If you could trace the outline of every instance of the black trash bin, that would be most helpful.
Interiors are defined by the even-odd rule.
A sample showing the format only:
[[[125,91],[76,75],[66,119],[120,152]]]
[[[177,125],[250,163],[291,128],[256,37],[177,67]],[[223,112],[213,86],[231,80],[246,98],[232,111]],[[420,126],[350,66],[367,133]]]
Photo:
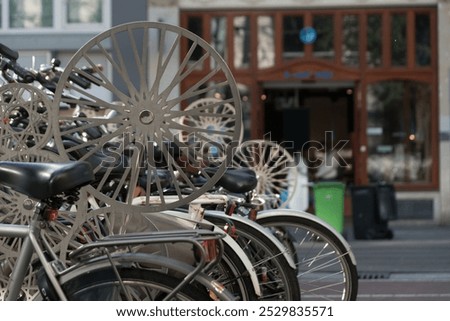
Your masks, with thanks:
[[[354,237],[356,239],[393,239],[393,232],[388,226],[389,217],[394,217],[396,214],[395,193],[392,186],[382,185],[369,185],[367,186],[353,186],[350,188],[352,201],[352,213]],[[395,210],[395,213],[390,211]]]
[[[397,209],[397,204],[395,196],[395,190],[393,184],[378,184],[377,187],[377,192],[378,206],[379,216],[381,220],[387,220],[385,221],[395,220],[398,218]]]

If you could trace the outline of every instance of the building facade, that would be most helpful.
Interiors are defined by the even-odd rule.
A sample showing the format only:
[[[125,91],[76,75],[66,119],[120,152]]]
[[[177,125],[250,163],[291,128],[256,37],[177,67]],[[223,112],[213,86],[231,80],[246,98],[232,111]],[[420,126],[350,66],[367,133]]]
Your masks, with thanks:
[[[215,47],[224,57],[234,74],[242,94],[247,138],[269,137],[276,141],[290,144],[294,152],[299,152],[307,156],[313,145],[331,139],[333,146],[339,147],[346,164],[342,178],[349,184],[362,185],[384,182],[395,184],[400,216],[411,218],[431,218],[441,222],[450,222],[448,156],[449,152],[448,37],[449,1],[361,1],[302,1],[284,0],[275,2],[260,0],[224,1],[180,0],[176,6],[181,25],[200,35]],[[151,1],[155,7],[161,6],[161,1]]]
[[[315,142],[322,143],[327,140],[339,149],[346,165],[341,177],[349,184],[362,185],[379,182],[393,183],[396,187],[400,215],[413,218],[427,218],[450,224],[450,87],[450,0],[346,0],[340,1],[310,0],[232,0],[228,1],[208,0],[0,0],[0,40],[20,52],[23,65],[46,63],[55,55],[64,62],[89,39],[107,28],[127,21],[148,20],[176,24],[193,31],[213,45],[229,65],[236,79],[242,96],[246,139],[267,138],[283,143],[294,152],[308,154]],[[197,80],[191,77],[182,85],[187,86]],[[198,73],[199,79],[208,73],[206,68]]]

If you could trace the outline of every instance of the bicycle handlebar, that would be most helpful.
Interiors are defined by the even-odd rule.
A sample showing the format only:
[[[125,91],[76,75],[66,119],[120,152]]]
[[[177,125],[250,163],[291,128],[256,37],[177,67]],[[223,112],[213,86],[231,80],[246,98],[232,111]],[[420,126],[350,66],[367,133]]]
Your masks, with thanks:
[[[34,81],[35,79],[35,77],[32,72],[24,68],[14,61],[10,61],[8,64],[8,68],[10,69],[20,77],[24,83],[30,83]]]
[[[5,61],[4,67],[5,67],[11,70],[17,75],[21,78],[24,83],[30,83],[34,81],[35,77],[32,72],[24,68],[18,64],[16,60],[20,57],[19,56],[18,52],[10,48],[5,45],[0,43],[0,54],[10,60],[6,62]]]
[[[73,82],[78,85],[84,89],[86,89],[90,88],[91,84],[91,82],[85,78],[80,76],[77,74],[73,72],[71,72],[69,76],[69,80]]]
[[[0,54],[8,58],[9,59],[14,61],[18,59],[19,55],[17,51],[13,50],[5,45],[0,43]]]

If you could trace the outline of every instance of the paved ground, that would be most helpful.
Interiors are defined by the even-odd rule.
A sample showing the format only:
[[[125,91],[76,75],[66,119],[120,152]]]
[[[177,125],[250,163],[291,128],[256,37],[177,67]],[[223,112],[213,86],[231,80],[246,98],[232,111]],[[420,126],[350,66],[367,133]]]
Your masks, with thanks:
[[[428,220],[403,220],[399,221],[390,221],[389,226],[394,233],[394,238],[390,240],[353,240],[351,225],[347,229],[347,238],[355,254],[357,262],[359,275],[359,289],[358,300],[450,300],[450,226],[440,226]]]

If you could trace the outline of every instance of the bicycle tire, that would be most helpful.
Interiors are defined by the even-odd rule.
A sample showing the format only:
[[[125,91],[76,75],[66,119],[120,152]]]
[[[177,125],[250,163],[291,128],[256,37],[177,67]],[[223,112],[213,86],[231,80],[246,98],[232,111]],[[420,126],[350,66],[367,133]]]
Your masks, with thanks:
[[[121,301],[127,297],[120,288],[121,287],[113,269],[99,269],[91,272],[83,274],[78,277],[67,282],[63,287],[68,299],[72,301]],[[172,290],[180,283],[179,279],[156,271],[124,267],[118,267],[118,273],[121,278],[121,282],[126,286],[133,301],[141,301],[145,300],[160,301]],[[206,289],[192,284],[183,288],[175,295],[174,299],[181,300],[200,301],[211,300]]]
[[[208,275],[222,284],[239,300],[244,301],[254,301],[258,300],[258,296],[255,291],[253,283],[246,267],[242,262],[240,257],[236,253],[228,244],[224,242],[224,252],[221,261],[209,271]]]
[[[259,286],[257,280],[257,276],[249,260],[243,251],[232,237],[225,234],[222,243],[224,247],[221,259],[217,264],[209,269],[206,273],[211,278],[216,280],[226,288],[237,300],[248,301],[253,301],[258,299],[260,295]],[[172,210],[159,213],[151,213],[144,215],[153,225],[156,230],[161,231],[172,229],[176,226],[189,229],[195,228],[199,224],[205,224],[215,230],[221,228],[206,220],[196,221],[191,220],[189,214],[182,208],[177,210]],[[178,260],[180,253],[175,252],[171,252],[168,255]]]
[[[256,174],[258,178],[258,183],[255,189],[256,193],[265,199],[264,209],[281,208],[286,208],[293,195],[296,188],[297,180],[296,178],[298,174],[293,156],[282,146],[274,142],[261,139],[262,140],[251,140],[243,142],[237,149],[233,157],[233,166],[237,168],[243,167],[252,169]]]
[[[207,212],[204,218],[220,227],[224,228],[228,220],[231,220],[235,228],[234,237],[237,242],[245,252],[251,261],[258,275],[262,292],[262,296],[258,300],[296,301],[300,300],[300,287],[297,278],[296,270],[291,266],[283,252],[282,245],[278,245],[273,242],[279,242],[267,235],[265,229],[258,229],[237,219],[227,216],[224,218]]]
[[[298,276],[301,287],[302,300],[336,300],[349,301],[356,300],[358,289],[358,276],[356,263],[353,254],[345,240],[327,224],[319,219],[306,213],[299,215],[299,211],[281,210],[273,210],[260,213],[255,221],[273,232],[292,253],[298,269]]]
[[[98,180],[89,185],[90,193],[112,207],[127,211],[131,204],[140,175],[145,172],[148,183],[155,174],[160,167],[168,168],[177,198],[174,202],[167,201],[164,184],[156,178],[155,192],[145,186],[146,202],[135,207],[143,213],[156,212],[176,208],[187,204],[212,188],[224,173],[231,160],[234,144],[240,137],[242,122],[242,114],[240,94],[232,73],[224,60],[210,44],[193,33],[181,27],[158,22],[138,21],[115,26],[97,35],[81,47],[69,61],[59,79],[52,106],[56,115],[53,119],[55,145],[62,157],[69,160],[72,155],[81,155],[81,159],[89,160],[98,153],[102,154],[106,146],[114,146],[114,153],[93,167]],[[233,106],[234,114],[213,114],[206,108],[182,111],[191,101],[218,94],[222,95],[223,102]],[[178,119],[183,116],[198,116],[204,115],[221,120],[227,119],[229,123],[226,131],[214,131],[214,140],[210,135],[210,131],[188,123],[180,124]],[[205,60],[214,64],[208,75],[186,88],[182,86],[185,80],[192,77]],[[70,146],[64,145],[64,138],[84,137],[87,130],[95,130],[101,127],[111,128],[100,135]],[[92,92],[70,81],[74,73],[82,76],[94,83],[96,90]],[[59,110],[61,105],[78,106],[87,116],[67,115]],[[224,157],[216,160],[210,156],[209,146],[225,150]],[[114,113],[115,117],[107,118],[88,115],[95,110]],[[210,175],[204,169],[205,164],[217,166],[217,171]],[[110,181],[117,181],[112,193],[104,193]],[[116,197],[123,189],[124,185],[129,186],[124,200]],[[223,137],[230,145],[216,145],[217,137]],[[190,52],[180,56],[180,48],[187,43]],[[196,175],[191,175],[193,170],[200,173],[205,179],[199,184]],[[87,66],[95,70],[95,77],[82,70]],[[101,70],[96,63],[96,59],[101,59],[104,65]],[[180,141],[179,136],[190,136],[189,141]],[[126,168],[119,174],[114,170],[119,166]],[[76,121],[82,121],[83,126],[72,126]],[[198,59],[193,56],[194,51],[202,54]],[[73,93],[67,97],[66,90]],[[187,184],[190,189],[181,189]]]

